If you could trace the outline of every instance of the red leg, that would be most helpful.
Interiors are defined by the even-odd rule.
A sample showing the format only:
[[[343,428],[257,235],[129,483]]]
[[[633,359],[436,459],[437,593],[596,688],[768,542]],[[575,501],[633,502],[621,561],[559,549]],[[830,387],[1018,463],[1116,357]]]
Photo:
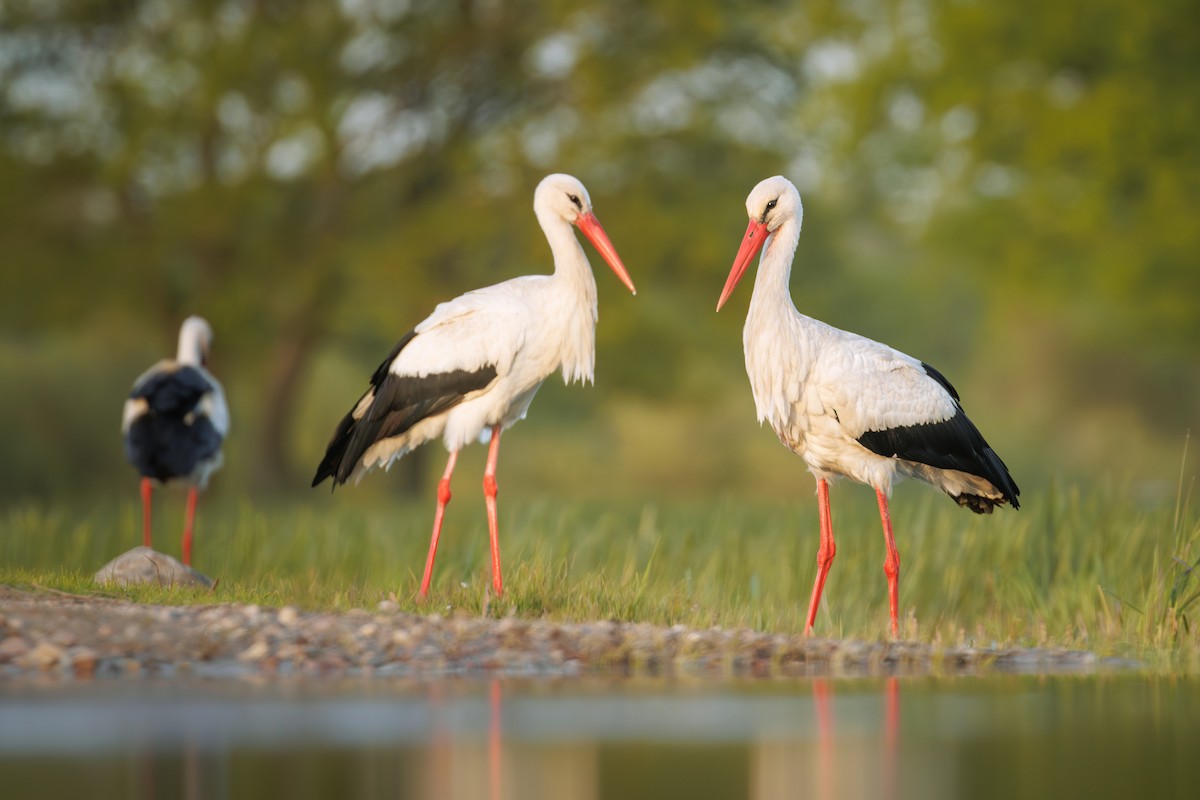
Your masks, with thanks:
[[[457,451],[452,451],[449,456],[448,462],[438,487],[438,502],[434,522],[432,535],[423,577],[419,593],[422,598],[426,597],[429,589],[436,552],[441,530],[446,506],[451,498],[450,481],[457,459]]]
[[[143,540],[144,546],[148,548],[152,547],[152,527],[151,523],[152,501],[153,483],[149,477],[142,477],[140,485],[141,495],[143,510]]]
[[[836,546],[834,540],[829,502],[827,481],[821,477],[817,482],[820,529],[820,542],[817,558],[818,571],[813,588],[807,618],[806,635],[811,634],[826,579],[836,552]]]
[[[182,549],[183,563],[190,566],[191,562],[191,558],[193,534],[193,529],[198,493],[197,488],[193,486],[189,488],[187,499],[186,514],[182,543]]]
[[[888,506],[887,496],[881,491],[877,489],[877,497],[887,552],[884,564],[884,571],[888,581],[891,630],[893,637],[898,637],[898,580],[900,569],[900,559],[896,546]]]
[[[501,430],[500,424],[492,427],[492,438],[490,443],[483,481],[491,548],[493,586],[497,597],[503,594],[500,560],[496,498],[499,489],[495,478]]]

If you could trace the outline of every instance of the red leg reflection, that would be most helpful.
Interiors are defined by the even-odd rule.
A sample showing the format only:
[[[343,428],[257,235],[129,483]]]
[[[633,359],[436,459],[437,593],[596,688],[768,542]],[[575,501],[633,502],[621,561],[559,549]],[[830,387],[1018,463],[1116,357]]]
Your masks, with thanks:
[[[502,796],[502,733],[501,710],[501,689],[499,680],[492,680],[490,688],[490,719],[488,752],[489,756],[489,797],[493,800],[499,800]]]
[[[429,741],[428,776],[425,783],[426,797],[449,797],[452,789],[451,777],[452,755],[452,740],[443,722],[443,687],[439,682],[433,681],[428,684],[429,696],[429,710],[431,725]]]
[[[887,678],[885,686],[885,725],[882,776],[883,786],[882,796],[889,799],[898,796],[897,777],[899,725],[899,699],[898,680],[895,676]]]
[[[835,748],[832,711],[830,705],[831,692],[827,680],[823,678],[814,678],[812,687],[817,723],[817,751],[818,755],[817,774],[817,797],[821,800],[832,800],[836,795],[834,775]]]

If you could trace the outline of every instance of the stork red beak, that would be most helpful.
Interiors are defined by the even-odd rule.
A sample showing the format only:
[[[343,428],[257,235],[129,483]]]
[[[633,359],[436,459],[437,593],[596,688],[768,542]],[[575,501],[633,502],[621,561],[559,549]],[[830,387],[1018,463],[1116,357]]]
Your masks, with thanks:
[[[636,295],[636,289],[629,275],[613,245],[593,212],[589,212],[578,217],[575,222],[578,227],[591,242],[606,261],[617,276],[632,294]]]
[[[768,234],[766,223],[751,218],[716,308],[718,313],[730,296],[750,264],[763,246]]]

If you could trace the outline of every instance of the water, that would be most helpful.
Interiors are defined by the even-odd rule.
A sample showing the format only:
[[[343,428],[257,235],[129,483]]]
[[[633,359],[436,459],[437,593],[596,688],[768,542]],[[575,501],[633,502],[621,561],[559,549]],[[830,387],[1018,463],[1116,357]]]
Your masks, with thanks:
[[[744,683],[632,682],[353,683],[348,685],[112,682],[64,687],[0,686],[0,793],[5,798],[326,798],[621,798],[777,798],[1200,797],[1192,766],[1200,752],[1200,680],[1125,674],[1090,676],[809,680]]]

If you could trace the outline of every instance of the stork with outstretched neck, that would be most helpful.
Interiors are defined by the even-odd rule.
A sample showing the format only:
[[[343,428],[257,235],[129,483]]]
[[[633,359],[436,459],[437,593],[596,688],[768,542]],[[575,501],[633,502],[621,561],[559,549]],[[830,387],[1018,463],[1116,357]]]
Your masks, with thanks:
[[[450,455],[440,483],[431,539],[420,591],[423,598],[428,592],[445,510],[451,496],[450,481],[460,449],[483,436],[491,436],[483,480],[490,539],[493,587],[497,595],[503,593],[498,534],[496,469],[501,432],[523,417],[543,380],[560,370],[565,382],[594,380],[595,328],[598,318],[597,285],[586,255],[573,230],[577,228],[589,239],[629,291],[636,293],[631,278],[594,213],[587,190],[579,180],[563,173],[546,176],[534,191],[534,213],[549,242],[554,264],[553,274],[518,277],[464,294],[437,306],[432,314],[403,336],[373,374],[369,387],[338,425],[312,482],[314,487],[329,477],[336,486],[378,467],[385,467],[423,443],[441,438]]]
[[[816,479],[820,529],[817,570],[807,615],[806,632],[811,632],[825,583],[836,551],[829,504],[828,483],[843,476],[875,488],[885,541],[891,632],[898,636],[898,590],[900,565],[887,502],[897,476],[916,477],[944,491],[960,505],[982,515],[1005,503],[1019,509],[1019,490],[1002,461],[964,412],[957,391],[940,372],[923,362],[876,341],[834,327],[800,313],[791,298],[788,282],[804,216],[800,196],[791,182],[779,175],[760,182],[745,200],[749,223],[717,306],[719,312],[757,254],[761,255],[743,334],[746,367],[760,423],[768,422],[782,443],[802,458]]]

